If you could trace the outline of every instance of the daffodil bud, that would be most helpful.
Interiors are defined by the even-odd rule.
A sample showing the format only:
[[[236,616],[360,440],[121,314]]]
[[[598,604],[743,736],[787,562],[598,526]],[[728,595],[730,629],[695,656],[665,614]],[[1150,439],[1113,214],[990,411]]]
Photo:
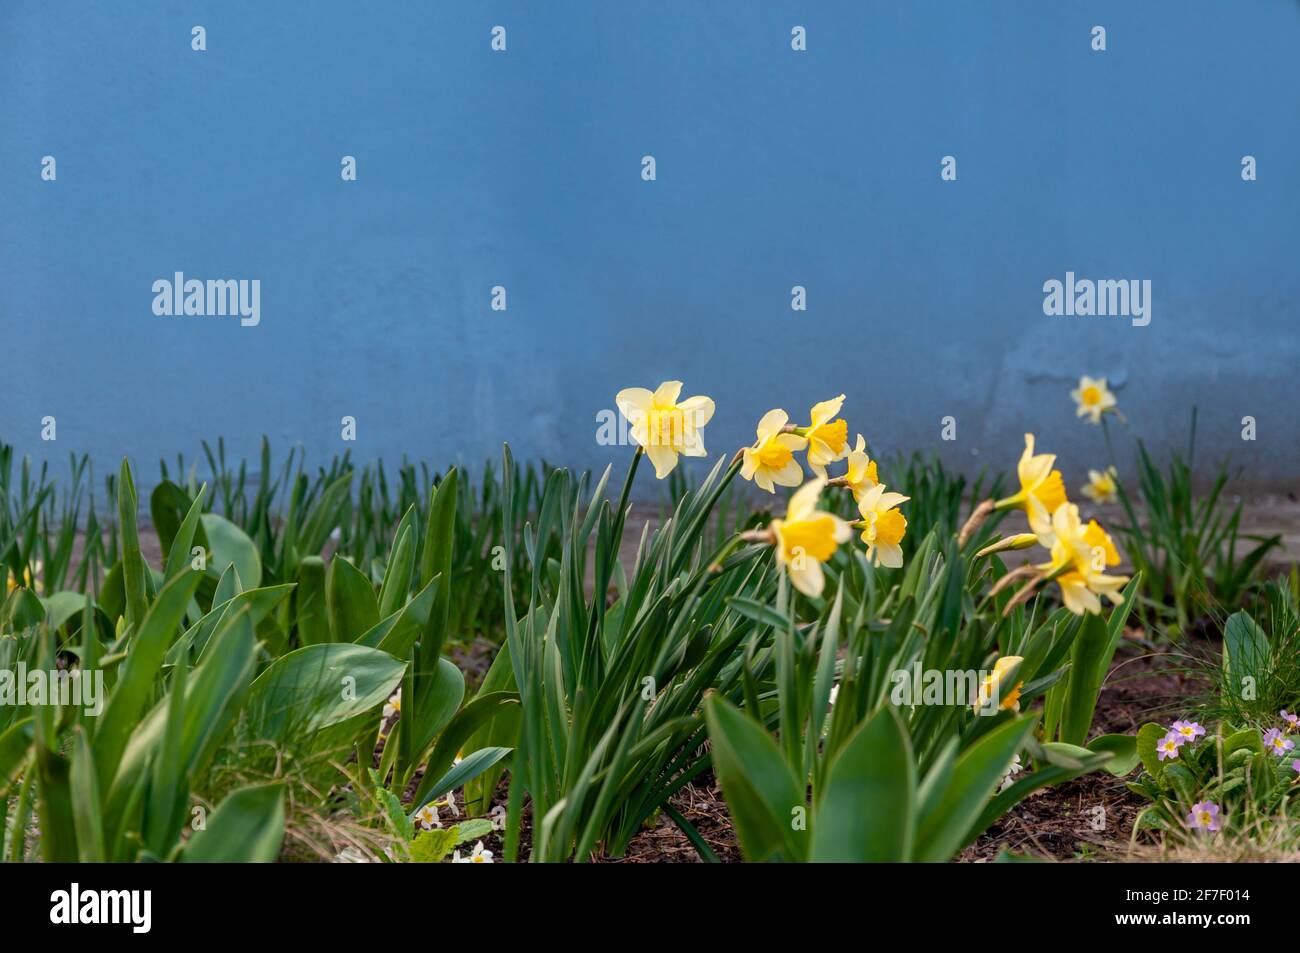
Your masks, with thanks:
[[[976,558],[981,558],[999,552],[1021,550],[1027,549],[1039,543],[1037,535],[1032,533],[1023,533],[1007,537],[985,547],[976,553]]]

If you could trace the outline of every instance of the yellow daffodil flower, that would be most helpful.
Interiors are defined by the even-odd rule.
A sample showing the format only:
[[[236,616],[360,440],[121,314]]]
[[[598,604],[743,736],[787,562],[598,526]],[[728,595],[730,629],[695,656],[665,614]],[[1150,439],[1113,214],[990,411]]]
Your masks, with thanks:
[[[856,500],[860,500],[863,493],[879,483],[877,466],[876,462],[870,459],[865,450],[865,441],[862,435],[858,433],[856,445],[848,455],[847,462],[848,469],[844,479],[845,484],[851,489]]]
[[[743,462],[740,474],[744,479],[752,480],[760,487],[770,493],[775,493],[774,484],[789,487],[799,486],[803,481],[803,470],[793,456],[793,452],[805,449],[808,443],[807,438],[783,431],[788,421],[788,415],[784,410],[776,409],[766,413],[757,426],[757,443],[743,451]]]
[[[1089,470],[1089,482],[1081,488],[1081,493],[1099,504],[1114,502],[1117,496],[1116,469],[1112,466],[1103,471]]]
[[[903,566],[903,556],[900,544],[905,534],[907,521],[897,507],[910,498],[895,492],[887,492],[884,484],[879,483],[864,492],[858,500],[862,529],[861,539],[867,546],[867,555],[875,565],[896,568]]]
[[[1052,514],[1053,542],[1051,546],[1051,562],[1039,567],[1060,585],[1065,606],[1074,614],[1099,613],[1101,609],[1101,595],[1118,605],[1122,600],[1121,590],[1130,577],[1106,575],[1105,568],[1120,564],[1120,555],[1111,538],[1094,519],[1084,526],[1080,519],[1077,505],[1065,503]]]
[[[627,388],[616,394],[616,403],[620,411],[629,422],[631,439],[644,449],[655,469],[657,479],[662,479],[668,476],[676,466],[679,455],[697,457],[706,456],[701,431],[714,414],[714,402],[706,396],[695,396],[679,402],[682,385],[680,381],[663,382],[654,392],[644,388]]]
[[[1081,417],[1087,416],[1094,425],[1100,423],[1102,414],[1109,411],[1113,412],[1117,402],[1115,396],[1108,388],[1106,378],[1092,378],[1085,375],[1081,377],[1078,388],[1070,393],[1076,404],[1076,416]]]
[[[808,460],[810,468],[820,477],[826,478],[825,465],[845,458],[849,452],[847,423],[842,419],[834,419],[840,411],[846,396],[842,394],[837,397],[814,405],[811,410],[811,425],[797,431],[808,438]]]
[[[1023,682],[1016,682],[1009,692],[1006,689],[1007,683],[1013,680],[1023,661],[1023,657],[1007,656],[998,659],[992,672],[983,681],[976,702],[972,707],[976,711],[988,708],[996,698],[998,710],[1011,710],[1016,712],[1020,711],[1019,698]]]
[[[839,516],[817,509],[820,493],[825,484],[823,479],[815,479],[805,484],[791,497],[785,519],[774,519],[770,527],[775,543],[777,560],[786,567],[795,588],[809,597],[819,597],[823,590],[825,582],[821,564],[832,557],[838,546],[851,538],[851,528]]]
[[[1024,450],[1018,464],[1018,476],[1021,487],[1019,492],[996,503],[995,509],[1020,508],[1026,512],[1031,528],[1048,545],[1047,538],[1051,531],[1051,516],[1067,499],[1061,472],[1054,468],[1055,454],[1034,454],[1035,439],[1033,434],[1026,434]]]

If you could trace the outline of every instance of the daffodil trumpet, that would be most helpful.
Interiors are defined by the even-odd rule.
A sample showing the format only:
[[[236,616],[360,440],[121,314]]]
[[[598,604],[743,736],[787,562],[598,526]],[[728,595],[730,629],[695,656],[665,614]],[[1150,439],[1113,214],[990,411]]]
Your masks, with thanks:
[[[885,485],[877,483],[856,497],[858,508],[862,518],[859,522],[862,530],[861,537],[867,548],[867,557],[874,565],[897,569],[903,565],[902,540],[906,532],[907,520],[898,507],[909,500],[907,496],[894,492],[887,492]]]
[[[803,594],[812,598],[821,597],[825,582],[821,564],[830,560],[840,545],[848,541],[851,536],[849,524],[837,515],[816,508],[826,480],[819,478],[807,482],[791,497],[785,518],[773,519],[765,531],[773,545],[777,562],[788,575],[792,584]]]
[[[791,426],[787,432],[794,434],[807,440],[807,458],[810,469],[820,478],[826,479],[826,465],[846,458],[850,452],[847,423],[838,417],[846,396],[842,394],[829,400],[820,402],[810,409],[810,424],[806,426]]]
[[[795,487],[803,483],[804,476],[802,468],[794,458],[794,453],[806,448],[808,442],[806,438],[784,430],[789,417],[784,410],[774,409],[763,416],[756,429],[756,442],[741,451],[742,467],[740,473],[743,478],[752,481],[763,490],[774,494],[776,486]]]

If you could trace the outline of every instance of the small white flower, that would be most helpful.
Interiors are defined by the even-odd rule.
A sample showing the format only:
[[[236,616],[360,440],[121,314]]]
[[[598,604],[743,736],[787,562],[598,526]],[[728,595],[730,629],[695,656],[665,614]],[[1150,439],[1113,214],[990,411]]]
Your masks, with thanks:
[[[493,853],[484,848],[482,841],[478,841],[475,846],[472,853],[463,857],[458,849],[453,855],[452,863],[484,863],[489,864],[493,863]]]
[[[1019,754],[1017,754],[1004,774],[998,789],[999,793],[1004,791],[1014,783],[1014,776],[1023,770],[1023,766]]]
[[[399,688],[388,700],[383,708],[382,717],[386,720],[395,715],[399,715],[401,710],[401,693]]]
[[[414,816],[415,823],[422,829],[426,831],[442,827],[437,804],[433,802],[425,805],[416,812]]]
[[[380,737],[386,738],[388,733],[388,725],[391,719],[395,716],[399,716],[401,709],[400,687],[388,700],[383,707],[379,732]]]
[[[459,812],[454,797],[454,792],[449,791],[443,799],[434,802],[439,808],[444,807],[449,811],[450,815],[454,817],[459,816]]]

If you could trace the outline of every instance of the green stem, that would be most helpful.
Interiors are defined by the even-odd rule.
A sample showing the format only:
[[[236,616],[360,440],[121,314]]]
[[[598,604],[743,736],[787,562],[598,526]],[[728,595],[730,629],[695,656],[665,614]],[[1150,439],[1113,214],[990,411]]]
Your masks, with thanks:
[[[613,542],[605,570],[606,580],[612,574],[622,536],[627,509],[631,490],[640,460],[644,455],[644,448],[638,446],[628,470],[621,493],[615,517],[614,531],[612,535]]]

